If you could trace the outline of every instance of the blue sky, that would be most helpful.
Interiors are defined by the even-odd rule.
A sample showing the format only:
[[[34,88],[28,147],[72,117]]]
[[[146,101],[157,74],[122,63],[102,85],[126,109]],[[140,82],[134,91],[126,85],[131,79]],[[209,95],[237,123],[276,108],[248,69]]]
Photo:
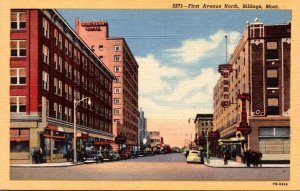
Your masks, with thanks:
[[[143,108],[148,119],[148,126],[150,130],[160,130],[166,141],[172,145],[184,142],[185,135],[193,132],[193,124],[187,123],[189,117],[194,117],[198,113],[203,113],[212,112],[213,105],[212,90],[219,76],[217,72],[217,65],[225,62],[225,35],[229,36],[228,41],[229,58],[244,30],[247,21],[253,22],[254,18],[257,17],[265,24],[279,24],[291,21],[291,12],[282,10],[273,11],[231,10],[128,10],[57,10],[74,29],[76,17],[84,21],[104,20],[109,22],[109,36],[124,36],[139,65],[139,106]]]

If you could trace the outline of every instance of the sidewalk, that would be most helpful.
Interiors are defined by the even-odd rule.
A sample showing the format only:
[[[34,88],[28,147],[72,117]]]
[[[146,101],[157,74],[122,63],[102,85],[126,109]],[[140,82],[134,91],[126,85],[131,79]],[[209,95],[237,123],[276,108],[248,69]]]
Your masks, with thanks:
[[[12,164],[9,166],[14,167],[65,167],[79,165],[83,164],[85,163],[81,162],[75,164],[72,162],[62,162],[60,163],[49,163],[33,164]]]
[[[249,168],[246,164],[240,163],[239,163],[235,161],[228,160],[228,165],[224,165],[224,160],[222,158],[212,157],[211,156],[209,164],[205,159],[205,165],[210,167],[223,168]],[[290,167],[290,164],[262,164],[262,167],[258,166],[259,167],[253,167],[253,165],[252,164],[250,168],[288,168]]]

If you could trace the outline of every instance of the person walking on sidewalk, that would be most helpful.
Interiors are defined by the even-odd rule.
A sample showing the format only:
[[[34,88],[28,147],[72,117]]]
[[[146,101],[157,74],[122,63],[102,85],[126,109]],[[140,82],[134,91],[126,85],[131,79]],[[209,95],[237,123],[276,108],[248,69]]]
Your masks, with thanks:
[[[224,158],[224,165],[228,165],[229,153],[226,149],[223,155],[225,156],[223,156]]]
[[[248,167],[250,167],[251,161],[251,157],[252,159],[251,154],[251,149],[247,149],[247,150],[244,154],[246,160],[247,166]]]

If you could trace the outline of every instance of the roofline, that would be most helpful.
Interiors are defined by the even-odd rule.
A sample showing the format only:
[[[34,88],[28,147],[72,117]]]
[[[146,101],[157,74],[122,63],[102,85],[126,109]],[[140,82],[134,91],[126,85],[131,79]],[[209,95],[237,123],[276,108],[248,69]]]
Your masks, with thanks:
[[[96,58],[97,61],[101,63],[101,64],[107,71],[110,75],[109,77],[111,77],[113,81],[114,78],[115,80],[115,76],[108,68],[98,57],[89,47],[81,37],[77,35],[77,34],[74,30],[60,14],[56,9],[49,9],[47,10],[52,10],[61,20],[70,30],[73,34],[74,35],[75,35],[80,42],[83,43],[88,50],[91,54],[92,55]],[[100,71],[101,70],[103,69],[99,67]]]

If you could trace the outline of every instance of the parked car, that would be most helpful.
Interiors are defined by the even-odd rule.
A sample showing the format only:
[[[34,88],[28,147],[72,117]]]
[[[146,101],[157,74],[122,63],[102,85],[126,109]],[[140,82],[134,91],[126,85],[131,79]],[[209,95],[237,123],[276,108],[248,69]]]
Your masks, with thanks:
[[[101,163],[103,163],[103,157],[100,151],[86,151],[85,156],[83,158],[84,163],[89,163],[96,162],[98,165],[99,161]]]
[[[138,153],[138,157],[144,157],[145,155],[146,154],[142,151],[139,151]]]
[[[103,158],[103,160],[106,161],[113,161],[113,156],[111,151],[104,151],[102,152]]]
[[[131,151],[130,154],[131,154],[131,158],[137,158],[138,156],[138,152],[136,151]]]
[[[190,150],[190,151],[187,157],[187,163],[201,163],[201,152],[198,150]]]
[[[113,160],[116,161],[120,160],[121,158],[118,152],[112,152]]]
[[[131,158],[130,151],[119,151],[120,158],[123,160],[125,160]]]

